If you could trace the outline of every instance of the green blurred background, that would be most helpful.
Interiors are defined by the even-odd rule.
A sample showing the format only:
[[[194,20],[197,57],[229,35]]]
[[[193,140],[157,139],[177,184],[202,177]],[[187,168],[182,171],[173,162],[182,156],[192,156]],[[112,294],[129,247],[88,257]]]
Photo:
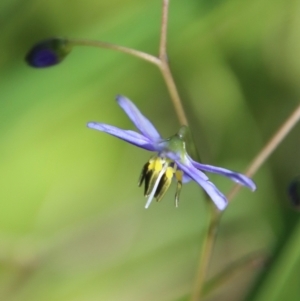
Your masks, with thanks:
[[[151,154],[104,134],[86,128],[86,121],[99,121],[130,129],[134,127],[113,99],[117,93],[131,98],[146,116],[153,122],[164,137],[174,135],[179,126],[164,83],[157,67],[121,53],[86,47],[76,48],[61,65],[43,70],[32,69],[26,65],[23,58],[31,46],[39,40],[55,36],[98,39],[157,54],[162,1],[116,0],[87,0],[83,1],[51,0],[2,0],[0,6],[0,179],[0,301],[89,301],[186,300],[191,290],[208,216],[204,197],[199,187],[192,183],[183,187],[179,209],[174,208],[175,184],[161,203],[153,203],[148,210],[144,209],[145,200],[137,184],[139,173]],[[293,0],[172,0],[170,10],[168,49],[171,68],[189,116],[193,133],[203,162],[242,171],[300,101],[299,83],[300,73],[300,1]],[[286,191],[288,183],[300,172],[299,151],[300,125],[296,127],[254,178],[258,187],[255,193],[242,189],[223,217],[209,275],[214,276],[229,264],[247,254],[259,250],[269,259],[264,265],[249,266],[209,296],[207,300],[238,301],[300,300],[300,227],[298,213],[290,208]],[[233,186],[229,180],[216,175],[211,178],[225,194]]]

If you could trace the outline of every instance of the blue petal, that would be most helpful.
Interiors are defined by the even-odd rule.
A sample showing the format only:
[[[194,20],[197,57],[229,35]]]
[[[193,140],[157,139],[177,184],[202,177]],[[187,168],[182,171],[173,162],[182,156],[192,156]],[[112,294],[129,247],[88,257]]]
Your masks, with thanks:
[[[190,178],[187,174],[183,173],[182,182],[183,183],[187,183],[191,181],[192,180],[191,177]]]
[[[205,171],[219,174],[225,176],[229,178],[235,182],[245,186],[249,188],[253,191],[257,188],[255,184],[251,179],[244,175],[227,169],[219,167],[203,164],[197,162],[189,158],[193,165],[198,169]]]
[[[138,133],[133,131],[120,129],[116,127],[110,125],[94,122],[90,122],[86,125],[90,128],[98,130],[119,138],[134,145],[150,151],[155,151],[156,149],[152,142],[146,137]]]
[[[223,210],[227,207],[228,202],[226,198],[217,188],[214,184],[207,179],[203,178],[203,173],[199,170],[195,168],[192,164],[186,165],[183,164],[179,162],[176,162],[179,168],[185,173],[189,176],[203,188],[210,197],[215,204],[219,210]]]
[[[119,95],[116,98],[116,99],[118,103],[128,116],[140,132],[149,139],[154,142],[160,141],[161,140],[161,136],[153,125],[139,110],[129,99],[123,96]]]

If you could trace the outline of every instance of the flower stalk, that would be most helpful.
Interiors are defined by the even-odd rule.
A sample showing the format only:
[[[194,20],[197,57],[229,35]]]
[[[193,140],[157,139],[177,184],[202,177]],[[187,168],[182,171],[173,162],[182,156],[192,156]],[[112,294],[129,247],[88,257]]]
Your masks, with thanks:
[[[300,119],[300,104],[296,108],[283,124],[279,128],[272,137],[252,161],[249,165],[245,172],[248,177],[252,177],[259,169],[263,164],[276,149],[279,145],[290,132],[299,121]],[[240,185],[235,185],[229,193],[228,196],[228,200],[231,201],[238,192],[240,188]]]
[[[222,214],[216,214],[215,216],[213,212],[210,216],[209,224],[207,234],[204,239],[203,246],[201,251],[200,260],[198,271],[196,275],[195,284],[192,294],[191,299],[193,301],[199,301],[201,298],[208,268],[210,262],[212,257],[213,250],[217,236],[217,229],[219,225]],[[266,144],[263,148],[252,161],[249,166],[245,172],[245,175],[252,177],[259,169],[262,165],[269,157],[300,120],[300,104],[296,108],[283,124],[278,129],[273,136]],[[231,202],[241,188],[237,183],[227,195],[228,201]]]
[[[102,49],[107,49],[124,53],[138,58],[158,66],[160,65],[160,59],[152,55],[141,51],[126,47],[114,44],[101,41],[97,40],[79,39],[71,38],[73,39],[68,39],[68,42],[73,46],[85,46],[94,47]]]
[[[220,211],[218,211],[213,207],[209,204],[209,214],[210,212],[209,218],[208,225],[203,242],[200,254],[199,264],[198,265],[198,269],[196,273],[193,291],[192,289],[191,301],[199,301],[201,297],[207,274],[212,255],[218,228],[221,215]]]

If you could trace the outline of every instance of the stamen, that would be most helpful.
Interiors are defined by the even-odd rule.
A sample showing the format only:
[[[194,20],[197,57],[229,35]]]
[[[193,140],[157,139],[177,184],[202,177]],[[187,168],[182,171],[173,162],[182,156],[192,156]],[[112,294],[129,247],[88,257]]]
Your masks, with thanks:
[[[182,182],[179,182],[178,180],[177,185],[175,196],[175,206],[177,209],[179,202],[179,198],[182,186]]]
[[[175,196],[175,206],[178,207],[179,202],[179,198],[182,186],[182,184],[183,172],[181,170],[177,170],[175,174],[177,181],[177,186]]]
[[[148,198],[145,206],[146,210],[150,205],[154,197],[158,202],[163,198],[166,192],[169,188],[171,184],[173,177],[175,177],[177,181],[177,185],[175,197],[175,206],[178,207],[179,201],[179,197],[182,186],[183,175],[182,171],[177,169],[177,164],[173,161],[169,159],[159,156],[155,156],[150,159],[144,166],[139,180],[139,186],[145,183],[144,191],[144,195]]]
[[[158,202],[161,200],[170,186],[172,181],[173,176],[175,172],[174,168],[170,166],[170,162],[167,162],[168,166],[168,167],[159,184],[157,188],[154,196]]]
[[[151,203],[154,196],[157,188],[162,177],[166,171],[168,167],[168,164],[166,164],[165,161],[162,169],[159,173],[159,174],[156,179],[156,181],[149,196],[146,204],[145,207],[147,209]]]
[[[143,182],[145,179],[148,169],[150,163],[148,161],[144,166],[138,181],[138,186],[140,187],[143,183]]]
[[[149,164],[147,173],[145,179],[145,196],[148,197],[153,189],[154,186],[158,176],[163,167],[166,162],[164,158],[159,157],[155,157],[148,162],[151,164]]]

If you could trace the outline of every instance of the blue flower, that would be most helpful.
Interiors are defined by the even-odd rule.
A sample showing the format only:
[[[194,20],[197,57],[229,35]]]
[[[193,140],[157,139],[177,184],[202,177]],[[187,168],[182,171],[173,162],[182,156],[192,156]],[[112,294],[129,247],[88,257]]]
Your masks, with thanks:
[[[148,208],[154,197],[157,201],[161,200],[170,185],[173,178],[177,179],[177,186],[175,198],[176,207],[178,205],[179,195],[182,184],[193,180],[202,187],[216,205],[219,210],[224,210],[228,203],[226,198],[209,179],[203,172],[207,172],[216,173],[227,177],[236,182],[249,188],[253,191],[256,189],[255,183],[249,178],[244,175],[219,167],[199,163],[193,160],[188,154],[186,150],[184,138],[187,130],[186,126],[181,127],[178,133],[167,139],[163,139],[153,125],[138,109],[130,100],[123,96],[117,96],[116,99],[119,105],[125,112],[139,131],[140,133],[129,130],[125,130],[106,124],[95,122],[90,122],[86,125],[90,128],[104,132],[123,140],[136,146],[152,152],[158,153],[148,161],[143,168],[139,182],[139,187],[145,182],[145,188],[144,195],[148,198],[145,208]]]

